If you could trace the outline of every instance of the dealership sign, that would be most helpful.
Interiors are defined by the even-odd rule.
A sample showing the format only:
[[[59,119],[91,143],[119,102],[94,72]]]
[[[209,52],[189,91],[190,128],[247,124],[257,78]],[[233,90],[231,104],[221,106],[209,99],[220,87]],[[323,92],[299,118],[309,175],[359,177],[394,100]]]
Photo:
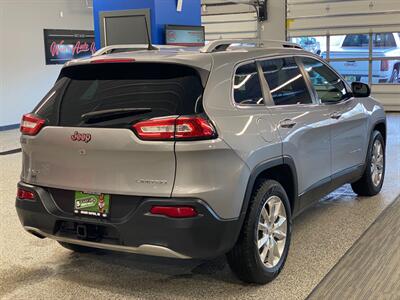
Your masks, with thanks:
[[[56,30],[44,29],[45,55],[47,65],[54,64],[63,64],[73,59],[89,57],[96,52],[96,48],[94,38],[94,31],[78,30]]]

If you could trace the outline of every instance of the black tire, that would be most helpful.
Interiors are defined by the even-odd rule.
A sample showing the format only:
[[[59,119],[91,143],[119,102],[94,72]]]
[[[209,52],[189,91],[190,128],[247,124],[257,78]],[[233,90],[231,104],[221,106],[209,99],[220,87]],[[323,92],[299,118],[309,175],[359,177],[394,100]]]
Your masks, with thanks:
[[[237,276],[241,280],[247,283],[265,284],[275,279],[281,271],[285,263],[288,253],[290,244],[292,224],[291,223],[291,211],[288,197],[284,189],[279,182],[272,180],[264,180],[255,187],[238,241],[232,250],[227,255],[228,262],[232,270]],[[258,225],[261,212],[268,199],[272,196],[276,196],[280,198],[286,213],[287,226],[286,241],[283,251],[278,263],[274,267],[268,268],[261,259],[257,243],[259,236]]]
[[[385,164],[386,166],[385,159],[386,158],[385,151],[385,144],[383,136],[380,132],[375,130],[371,136],[367,154],[366,163],[365,169],[362,177],[357,181],[351,184],[353,191],[360,196],[375,196],[381,191],[384,180],[385,174]],[[371,165],[373,154],[373,146],[375,143],[375,141],[379,141],[383,148],[383,172],[382,177],[379,184],[375,185],[372,178],[372,165]]]
[[[395,67],[392,72],[392,74],[389,80],[390,83],[398,83],[400,82],[399,78],[400,80],[400,73],[399,66],[395,66]]]
[[[65,248],[72,251],[79,253],[89,253],[98,251],[98,249],[84,246],[73,244],[63,242],[59,242],[60,245]]]

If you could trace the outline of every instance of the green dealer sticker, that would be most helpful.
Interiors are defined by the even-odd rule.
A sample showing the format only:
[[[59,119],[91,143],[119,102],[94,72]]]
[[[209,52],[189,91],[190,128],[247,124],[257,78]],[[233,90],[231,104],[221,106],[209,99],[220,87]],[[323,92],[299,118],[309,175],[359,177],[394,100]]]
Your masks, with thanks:
[[[110,195],[104,194],[90,194],[82,192],[75,192],[75,199],[74,212],[77,214],[106,218],[109,216],[110,208]]]

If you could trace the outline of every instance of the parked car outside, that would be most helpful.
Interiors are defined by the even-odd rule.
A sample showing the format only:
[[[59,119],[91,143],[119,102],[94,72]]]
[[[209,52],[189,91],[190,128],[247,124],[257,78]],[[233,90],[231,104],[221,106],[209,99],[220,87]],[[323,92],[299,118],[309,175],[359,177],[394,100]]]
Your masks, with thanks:
[[[349,60],[331,62],[331,64],[339,73],[343,75],[348,82],[358,81],[368,83],[369,67],[369,34],[351,34],[344,37],[342,44],[338,47],[332,47],[330,54],[330,59],[344,59],[349,58]],[[387,58],[379,61],[373,61],[372,66],[372,84],[387,83],[400,83],[400,59],[388,59],[389,57],[400,57],[400,38],[398,33],[378,33],[372,35],[373,39],[373,56],[378,57]],[[326,52],[323,52],[321,57],[326,58]],[[354,59],[363,58],[363,61],[354,60]]]
[[[299,38],[292,38],[292,40],[293,42],[298,44],[305,50],[318,55],[321,55],[321,46],[319,41],[314,37],[301,37]]]
[[[321,48],[320,44],[315,37],[307,37],[305,38],[301,38],[299,43],[301,47],[305,50],[313,53],[319,55],[321,54]]]
[[[40,238],[51,238],[72,251],[85,252],[104,249],[184,259],[209,259],[225,254],[234,273],[245,282],[264,284],[276,278],[284,266],[290,246],[293,219],[324,196],[344,184],[349,183],[358,195],[373,196],[381,191],[385,172],[386,117],[382,106],[371,97],[368,85],[360,83],[349,84],[318,56],[303,50],[291,43],[267,41],[248,47],[249,41],[214,41],[200,49],[168,48],[134,51],[117,46],[119,53],[105,55],[97,54],[93,58],[69,62],[64,66],[55,85],[31,113],[23,116],[21,125],[22,169],[16,201],[17,214],[26,231]]]

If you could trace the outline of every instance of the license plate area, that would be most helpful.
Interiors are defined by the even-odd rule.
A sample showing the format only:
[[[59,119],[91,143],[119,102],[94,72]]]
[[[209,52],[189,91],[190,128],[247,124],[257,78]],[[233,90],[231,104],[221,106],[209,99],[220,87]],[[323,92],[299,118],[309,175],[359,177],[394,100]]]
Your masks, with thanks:
[[[111,203],[110,199],[110,195],[106,194],[98,194],[82,192],[76,191],[74,198],[74,213],[78,215],[91,216],[99,218],[108,218],[110,214],[110,207]]]

